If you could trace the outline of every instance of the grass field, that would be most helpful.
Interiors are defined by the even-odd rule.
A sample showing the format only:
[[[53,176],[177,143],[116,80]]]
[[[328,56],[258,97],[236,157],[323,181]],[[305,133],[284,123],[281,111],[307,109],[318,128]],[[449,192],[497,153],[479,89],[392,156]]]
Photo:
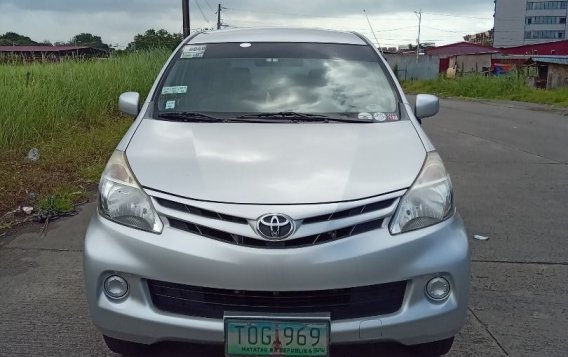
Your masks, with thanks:
[[[18,217],[6,216],[6,212],[16,209],[20,205],[34,205],[45,210],[46,202],[57,206],[48,208],[62,209],[69,206],[69,200],[77,201],[83,197],[89,186],[96,183],[108,157],[133,120],[118,113],[117,104],[118,95],[126,91],[138,91],[145,97],[170,52],[157,50],[108,59],[80,62],[72,61],[61,63],[37,63],[29,65],[0,65],[0,228],[11,225]],[[33,148],[38,148],[41,156],[37,162],[27,161],[27,152]],[[36,199],[30,198],[35,193]]]
[[[478,98],[485,99],[509,100],[552,105],[560,107],[568,107],[568,89],[544,90],[527,87],[525,78],[519,77],[514,73],[507,76],[498,77],[468,76],[456,79],[446,79],[441,77],[436,80],[428,81],[411,81],[403,82],[402,85],[406,92],[415,94],[420,93],[427,93],[434,94],[444,97]]]

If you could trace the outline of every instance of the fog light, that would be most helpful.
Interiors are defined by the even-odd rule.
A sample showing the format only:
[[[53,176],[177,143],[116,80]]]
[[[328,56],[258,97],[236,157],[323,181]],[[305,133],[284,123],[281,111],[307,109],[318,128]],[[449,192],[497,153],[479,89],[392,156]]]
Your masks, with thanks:
[[[427,296],[431,299],[435,301],[442,301],[448,298],[450,294],[451,289],[450,284],[447,279],[441,277],[437,277],[430,280],[427,284],[425,289]]]
[[[112,299],[120,299],[124,297],[128,292],[128,284],[126,280],[120,276],[116,275],[112,275],[105,279],[104,284],[104,291],[107,296]]]

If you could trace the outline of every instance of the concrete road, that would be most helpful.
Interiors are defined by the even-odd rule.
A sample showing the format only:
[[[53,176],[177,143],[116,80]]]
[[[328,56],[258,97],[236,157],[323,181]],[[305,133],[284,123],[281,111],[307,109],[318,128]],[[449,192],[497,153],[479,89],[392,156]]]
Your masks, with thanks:
[[[568,350],[568,172],[568,117],[556,112],[545,112],[512,107],[502,104],[487,104],[444,100],[440,116],[425,121],[424,126],[443,157],[454,181],[458,207],[465,219],[471,234],[479,234],[490,237],[488,241],[471,240],[473,261],[470,312],[466,326],[456,340],[452,356],[568,356]],[[82,238],[89,216],[96,208],[91,203],[83,208],[79,216],[52,224],[46,237],[39,237],[39,226],[30,226],[11,236],[0,238],[0,355],[5,356],[91,356],[110,356],[99,334],[90,323],[85,302],[81,265]],[[166,356],[222,356],[220,348],[167,344],[156,348],[154,354]],[[336,349],[333,356],[380,356],[404,355],[398,346],[366,346],[359,349]]]

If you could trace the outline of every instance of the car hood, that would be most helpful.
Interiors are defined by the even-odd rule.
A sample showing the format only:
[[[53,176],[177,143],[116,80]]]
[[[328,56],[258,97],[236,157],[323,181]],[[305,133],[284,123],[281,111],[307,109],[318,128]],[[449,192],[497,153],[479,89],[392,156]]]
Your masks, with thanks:
[[[336,202],[361,199],[410,187],[422,167],[426,154],[424,147],[410,121],[366,124],[327,124],[321,123],[303,124],[195,123],[171,122],[145,119],[140,124],[127,148],[126,155],[134,174],[143,187],[193,199],[229,203],[274,204],[298,204]]]

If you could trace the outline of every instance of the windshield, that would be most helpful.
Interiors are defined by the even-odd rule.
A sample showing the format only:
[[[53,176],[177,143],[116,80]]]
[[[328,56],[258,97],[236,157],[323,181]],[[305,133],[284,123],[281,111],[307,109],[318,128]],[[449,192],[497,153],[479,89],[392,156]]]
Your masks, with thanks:
[[[294,113],[315,114],[347,118],[383,121],[399,118],[396,114],[398,107],[396,95],[379,61],[377,54],[369,46],[332,44],[296,43],[227,43],[217,44],[186,45],[179,52],[156,93],[158,115],[171,112],[208,113],[220,118],[246,115],[278,113]]]

